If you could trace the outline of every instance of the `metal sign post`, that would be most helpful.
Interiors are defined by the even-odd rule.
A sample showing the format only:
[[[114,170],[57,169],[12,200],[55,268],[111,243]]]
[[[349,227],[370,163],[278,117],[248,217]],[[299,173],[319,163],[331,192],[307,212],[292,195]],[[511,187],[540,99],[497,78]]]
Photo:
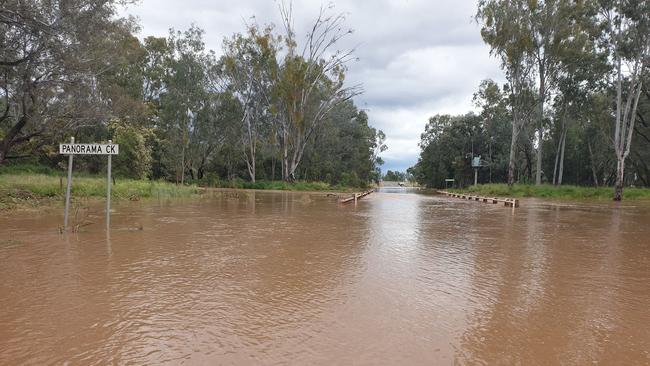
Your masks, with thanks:
[[[71,184],[72,176],[73,158],[73,154],[69,154],[68,167],[67,184],[66,191],[65,206],[64,219],[64,230],[67,230],[68,224],[69,212],[70,200]],[[74,144],[74,137],[71,137],[70,144]]]
[[[472,166],[474,169],[474,186],[478,185],[477,184],[478,179],[478,169],[482,166],[481,163],[481,155],[479,155],[477,156],[472,158]]]
[[[445,179],[445,189],[449,188],[448,187],[449,182],[450,183],[452,184],[452,189],[454,186],[454,184],[455,180],[453,179],[447,178],[449,179]]]
[[[108,155],[107,178],[106,218],[107,231],[110,226],[110,204],[112,179],[111,174],[112,165],[111,156],[119,154],[119,145],[113,144],[110,139],[107,144],[74,144],[74,137],[71,137],[71,144],[59,144],[59,154],[69,155],[68,168],[68,177],[66,191],[64,219],[64,230],[67,230],[68,226],[71,190],[73,159],[73,155]]]
[[[107,187],[106,210],[106,225],[107,231],[110,227],[110,214],[111,192],[111,186],[112,182],[111,175],[111,160],[112,155],[109,154],[107,158],[108,158],[107,171]],[[112,145],[112,140],[108,140],[109,145]]]

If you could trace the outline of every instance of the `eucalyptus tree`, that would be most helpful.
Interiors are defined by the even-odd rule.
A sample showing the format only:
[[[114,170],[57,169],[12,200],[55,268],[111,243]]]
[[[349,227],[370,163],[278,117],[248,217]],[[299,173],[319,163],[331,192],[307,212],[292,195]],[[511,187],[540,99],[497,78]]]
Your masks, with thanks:
[[[574,61],[565,57],[568,52],[574,53],[580,46],[579,41],[583,37],[577,37],[581,31],[580,26],[582,22],[581,18],[588,13],[583,3],[566,0],[544,0],[525,2],[528,6],[526,14],[529,18],[529,30],[532,43],[532,54],[537,67],[538,104],[537,125],[538,130],[537,134],[538,146],[536,165],[536,184],[541,184],[544,131],[544,107],[549,96],[549,92],[557,86],[558,77],[564,66],[563,61]]]
[[[556,56],[559,61],[557,69],[553,79],[555,85],[553,102],[554,110],[553,127],[557,132],[557,146],[553,174],[553,184],[561,185],[563,180],[565,154],[567,137],[571,128],[578,130],[585,125],[585,120],[590,116],[587,112],[591,106],[592,96],[596,93],[601,92],[607,88],[605,81],[608,70],[606,52],[603,52],[599,39],[601,31],[597,18],[597,7],[595,2],[574,3],[565,13],[566,21],[574,25],[566,28],[567,33],[562,40],[566,45],[562,48],[556,48]]]
[[[381,177],[381,173],[380,166],[384,164],[384,162],[380,155],[382,153],[389,149],[386,143],[386,135],[382,130],[378,130],[373,128],[374,134],[374,140],[371,145],[372,149],[371,161],[374,167],[371,177],[371,179],[378,183]]]
[[[355,186],[361,186],[370,181],[378,180],[377,171],[379,157],[375,156],[376,151],[386,149],[382,139],[383,133],[370,126],[366,112],[357,108],[352,102],[348,101],[337,106],[326,118],[319,131],[315,134],[313,142],[306,147],[302,164],[298,171],[300,178],[324,181],[333,184],[339,184]]]
[[[276,129],[281,148],[283,180],[294,181],[296,171],[302,159],[306,147],[310,142],[314,134],[330,112],[338,105],[353,98],[362,91],[359,85],[345,86],[345,75],[349,62],[354,60],[353,49],[341,51],[336,48],[341,40],[353,32],[344,26],[345,17],[341,13],[332,13],[332,7],[321,8],[318,16],[308,31],[301,51],[296,35],[291,4],[279,6],[284,28],[285,55],[280,65],[276,87],[277,123]]]
[[[516,72],[516,68],[523,69],[535,76],[537,92],[536,108],[537,134],[537,154],[535,180],[536,184],[542,184],[542,166],[545,124],[545,105],[550,96],[550,92],[556,88],[558,77],[567,62],[572,62],[574,57],[567,57],[567,53],[573,53],[583,47],[584,37],[582,37],[584,19],[593,16],[590,12],[591,8],[584,3],[567,0],[545,0],[537,1],[515,0],[480,0],[477,18],[483,22],[482,32],[483,38],[492,48],[492,52],[499,55],[507,55],[507,60],[502,63],[507,74]],[[513,81],[520,78],[511,75],[509,79],[514,89],[517,87]]]
[[[509,158],[508,143],[507,139],[510,131],[512,131],[511,122],[511,117],[508,105],[508,97],[506,88],[502,89],[492,80],[482,80],[477,92],[473,95],[473,102],[480,110],[480,114],[488,139],[487,164],[488,162],[488,180],[491,184],[493,172],[498,174],[505,172],[504,176],[507,177]]]
[[[616,94],[613,144],[617,162],[614,192],[614,200],[620,201],[622,197],[625,178],[625,162],[630,152],[637,115],[637,109],[643,86],[643,81],[650,69],[650,0],[626,0],[614,1],[601,1],[601,13],[605,29],[605,45],[610,50],[613,64]]]
[[[115,55],[102,46],[106,37],[120,28],[128,27],[129,23],[116,19],[116,1],[104,0],[34,1],[5,0],[0,7],[0,89],[2,110],[0,110],[0,163],[11,157],[10,153],[18,147],[52,132],[69,131],[84,125],[94,125],[105,118],[105,111],[98,92],[96,75],[102,73]]]
[[[638,120],[635,124],[634,143],[633,141],[630,157],[637,178],[639,182],[646,186],[650,186],[650,86],[648,82],[644,83],[637,111],[637,116]]]
[[[452,178],[460,184],[470,180],[473,175],[471,169],[471,152],[480,153],[486,151],[488,147],[488,140],[481,117],[472,113],[455,116],[445,115],[437,115],[430,118],[421,137],[420,147],[421,151],[417,164],[410,171],[419,183],[432,187],[443,187],[445,179]]]
[[[608,178],[609,172],[613,170],[611,166],[615,167],[615,163],[612,165],[612,159],[616,160],[613,153],[613,147],[611,141],[611,99],[606,91],[601,91],[590,94],[588,107],[585,112],[586,118],[581,121],[583,125],[584,136],[591,168],[592,184],[596,186],[608,183]]]
[[[105,105],[111,120],[118,120],[140,126],[147,124],[151,111],[144,102],[143,98],[145,77],[142,67],[147,55],[147,51],[140,42],[137,37],[133,35],[130,29],[121,29],[104,36],[101,45],[105,50],[101,52],[109,52],[113,55],[112,59],[106,60],[101,73],[96,74],[97,84],[102,101]]]
[[[574,108],[574,118],[571,122],[572,127],[576,130],[576,136],[579,140],[585,153],[583,159],[575,165],[588,167],[588,178],[580,182],[576,180],[577,184],[603,185],[613,183],[615,172],[615,161],[611,139],[611,119],[612,115],[611,108],[612,100],[607,89],[583,90],[584,98]]]
[[[407,174],[408,173],[397,171],[387,170],[386,174],[384,175],[383,180],[388,181],[395,181],[402,182],[406,180]]]
[[[156,110],[160,108],[160,98],[165,90],[165,83],[168,72],[168,68],[173,57],[173,51],[167,39],[168,38],[149,36],[144,39],[142,46],[145,52],[144,58],[139,65],[141,69],[142,79],[142,101],[149,105],[151,109]]]
[[[237,98],[242,107],[241,123],[242,127],[240,138],[244,158],[251,181],[255,182],[258,145],[270,132],[273,119],[271,111],[272,89],[277,75],[278,67],[276,58],[278,49],[278,38],[274,36],[270,26],[262,29],[254,24],[248,26],[246,35],[236,34],[229,39],[224,40],[224,53],[219,63],[219,74],[223,82],[223,87]]]
[[[553,174],[553,184],[561,185],[563,180],[565,154],[567,137],[571,128],[579,131],[583,137],[588,137],[585,128],[589,128],[590,120],[594,114],[590,112],[594,107],[594,95],[607,91],[607,85],[602,79],[606,79],[607,69],[605,54],[592,47],[590,52],[583,53],[575,62],[567,63],[564,69],[559,75],[557,85],[557,92],[554,99],[554,115],[555,141],[557,145]],[[592,149],[588,140],[588,149]]]
[[[229,93],[226,92],[222,93],[207,93],[196,116],[196,123],[190,133],[188,149],[188,169],[192,179],[203,179],[208,168],[215,158],[217,153],[228,143],[229,132],[233,130],[240,131],[242,127],[239,125],[243,108],[238,99],[233,96]]]
[[[506,87],[512,118],[512,125],[508,169],[508,185],[514,184],[517,143],[520,134],[533,111],[534,103],[531,103],[531,93],[534,64],[530,56],[532,52],[532,41],[528,29],[529,23],[524,14],[527,10],[527,5],[520,1],[483,0],[479,2],[476,18],[481,24],[481,34],[483,39],[491,48],[491,54],[499,58],[508,83]]]
[[[168,60],[165,74],[164,91],[161,96],[162,124],[166,134],[166,159],[174,166],[176,180],[184,184],[187,165],[186,153],[191,135],[198,125],[199,111],[205,107],[208,97],[208,72],[215,63],[214,54],[210,51],[206,51],[202,37],[204,32],[200,28],[193,26],[184,32],[171,30],[167,41],[171,51],[171,56]]]
[[[552,182],[555,185],[561,185],[563,180],[566,145],[567,138],[570,128],[575,126],[574,122],[582,117],[582,110],[585,106],[586,102],[573,97],[569,94],[565,94],[556,98],[555,121],[554,126],[556,130],[556,139],[557,145],[554,163]]]

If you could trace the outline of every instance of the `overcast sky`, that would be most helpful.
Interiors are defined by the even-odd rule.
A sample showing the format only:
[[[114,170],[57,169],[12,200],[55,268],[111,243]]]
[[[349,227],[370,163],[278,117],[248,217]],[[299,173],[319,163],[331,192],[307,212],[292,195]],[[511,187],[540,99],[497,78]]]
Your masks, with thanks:
[[[439,1],[433,0],[294,0],[294,12],[298,34],[313,22],[322,4],[334,4],[336,11],[346,13],[346,25],[355,31],[341,46],[343,48],[357,46],[358,61],[351,64],[348,76],[349,83],[362,83],[365,93],[355,99],[357,106],[368,112],[371,125],[384,131],[387,137],[388,150],[382,155],[386,163],[381,170],[405,170],[417,162],[419,137],[429,117],[438,114],[460,114],[474,109],[471,99],[481,80],[491,78],[501,82],[503,78],[496,59],[489,56],[489,49],[481,39],[478,26],[472,19],[476,6],[476,0]],[[142,28],[140,36],[166,36],[170,27],[182,30],[187,28],[193,23],[204,29],[206,45],[220,55],[223,38],[244,30],[244,23],[254,16],[259,24],[273,23],[280,25],[277,2],[272,0],[140,0],[139,4],[129,6],[122,13],[137,16]]]

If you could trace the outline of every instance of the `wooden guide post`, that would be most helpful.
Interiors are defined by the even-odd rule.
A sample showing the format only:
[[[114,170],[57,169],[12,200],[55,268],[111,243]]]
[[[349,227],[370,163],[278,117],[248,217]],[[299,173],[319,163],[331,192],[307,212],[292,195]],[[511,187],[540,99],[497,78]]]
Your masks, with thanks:
[[[449,197],[459,198],[468,200],[473,201],[479,201],[479,202],[496,204],[496,203],[500,202],[504,203],[504,206],[509,207],[515,208],[519,207],[519,200],[514,198],[509,198],[487,197],[477,196],[464,194],[452,193],[445,191],[435,191],[438,193],[443,194]]]
[[[361,193],[354,193],[353,195],[346,198],[342,199],[339,200],[340,203],[346,203],[354,201],[355,203],[356,204],[358,200],[368,195],[374,191],[372,189]]]

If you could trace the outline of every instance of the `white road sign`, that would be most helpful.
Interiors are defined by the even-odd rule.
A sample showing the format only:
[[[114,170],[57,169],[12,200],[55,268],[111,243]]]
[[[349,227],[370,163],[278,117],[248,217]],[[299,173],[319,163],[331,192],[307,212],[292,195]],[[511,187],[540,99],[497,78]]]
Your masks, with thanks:
[[[117,155],[119,152],[119,144],[59,144],[59,153],[69,155],[69,154],[80,155]]]

